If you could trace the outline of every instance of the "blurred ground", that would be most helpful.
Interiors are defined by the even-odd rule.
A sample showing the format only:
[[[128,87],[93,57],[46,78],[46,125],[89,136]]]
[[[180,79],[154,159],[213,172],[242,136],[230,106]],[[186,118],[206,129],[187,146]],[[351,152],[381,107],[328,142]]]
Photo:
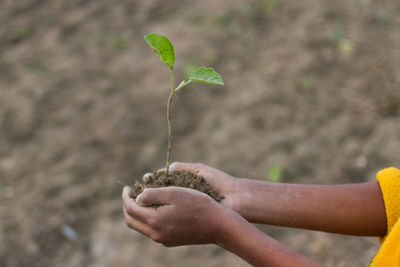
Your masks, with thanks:
[[[129,184],[144,173],[162,167],[165,161],[166,141],[165,107],[169,82],[168,71],[143,40],[143,35],[154,32],[168,36],[175,46],[177,61],[177,80],[196,65],[214,66],[223,76],[226,86],[221,88],[195,85],[180,92],[178,102],[174,102],[173,160],[205,163],[239,177],[301,183],[346,183],[372,180],[380,168],[399,164],[400,112],[400,1],[393,0],[293,1],[266,0],[174,1],[151,0],[141,1],[104,1],[2,0],[0,7],[0,266],[12,267],[21,266],[247,266],[243,261],[215,246],[198,246],[167,249],[129,230],[124,223],[121,208],[119,180]],[[262,227],[265,231],[292,248],[330,266],[367,266],[379,247],[377,238],[360,238],[273,227]]]

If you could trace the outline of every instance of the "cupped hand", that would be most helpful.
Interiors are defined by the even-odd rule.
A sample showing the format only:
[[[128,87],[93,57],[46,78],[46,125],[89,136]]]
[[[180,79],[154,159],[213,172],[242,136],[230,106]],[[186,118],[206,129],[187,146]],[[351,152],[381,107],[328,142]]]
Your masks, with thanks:
[[[144,190],[135,200],[129,197],[129,187],[125,187],[122,195],[125,220],[129,227],[136,230],[167,247],[194,244],[218,243],[221,236],[223,226],[222,222],[230,216],[238,216],[236,213],[220,204],[207,195],[198,191],[192,189],[177,187],[153,188]]]
[[[241,188],[240,187],[240,180],[226,173],[219,170],[203,164],[199,163],[191,163],[175,162],[171,164],[170,169],[171,171],[184,170],[190,171],[194,173],[197,173],[205,178],[206,180],[213,188],[218,194],[224,196],[224,198],[221,202],[221,204],[234,210],[239,213]]]

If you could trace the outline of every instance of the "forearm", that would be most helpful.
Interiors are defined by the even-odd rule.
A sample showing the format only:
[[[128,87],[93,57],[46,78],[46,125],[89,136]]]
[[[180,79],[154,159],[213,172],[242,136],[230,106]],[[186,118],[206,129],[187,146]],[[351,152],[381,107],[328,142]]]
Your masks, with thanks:
[[[358,235],[381,236],[386,233],[386,222],[384,205],[380,189],[377,182],[372,182],[360,184],[344,185],[305,185],[287,184],[263,182],[246,179],[240,179],[238,185],[239,189],[236,197],[237,201],[236,203],[237,211],[248,220],[253,222],[317,230],[346,234]]]
[[[229,220],[225,221],[224,227],[221,231],[222,237],[218,243],[221,247],[230,251],[254,266],[283,266],[287,267],[292,266],[305,266],[309,267],[322,265],[311,260],[289,249],[277,241],[262,232],[239,216],[233,220]]]

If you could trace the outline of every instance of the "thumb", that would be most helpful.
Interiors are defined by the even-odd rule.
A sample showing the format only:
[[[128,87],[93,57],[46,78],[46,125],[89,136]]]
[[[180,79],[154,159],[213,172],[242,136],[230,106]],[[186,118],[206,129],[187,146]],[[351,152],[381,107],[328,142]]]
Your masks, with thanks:
[[[195,163],[177,162],[173,162],[170,166],[170,170],[173,171],[180,171],[185,170],[195,172],[199,170],[200,166],[200,164]]]
[[[174,162],[169,166],[169,170],[172,171],[180,171],[185,170],[195,172],[199,170],[202,167],[201,164],[195,163],[177,162]],[[160,169],[156,172],[166,171],[166,167]]]
[[[171,198],[171,192],[170,188],[166,187],[164,188],[145,188],[142,193],[137,196],[136,199],[136,203],[141,206],[147,207],[155,205],[165,205],[170,204]]]

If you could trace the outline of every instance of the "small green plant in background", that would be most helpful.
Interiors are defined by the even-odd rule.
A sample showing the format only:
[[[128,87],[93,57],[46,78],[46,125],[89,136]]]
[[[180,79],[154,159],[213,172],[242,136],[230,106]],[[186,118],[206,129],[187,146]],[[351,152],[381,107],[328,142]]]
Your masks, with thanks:
[[[221,77],[213,68],[209,68],[201,67],[192,73],[175,88],[174,81],[174,77],[173,72],[175,59],[174,48],[172,44],[167,37],[159,35],[155,33],[152,33],[144,36],[145,40],[159,57],[162,62],[169,68],[171,85],[170,88],[171,92],[170,92],[167,104],[168,139],[167,157],[166,164],[166,173],[168,177],[169,171],[171,150],[172,134],[172,125],[170,112],[172,100],[175,93],[182,89],[184,87],[193,82],[203,83],[207,84],[218,85],[225,85]]]
[[[279,0],[264,0],[262,3],[262,10],[268,15],[274,11],[279,3]]]
[[[246,10],[245,11],[245,16],[248,22],[255,24],[261,19],[265,19],[269,17],[276,10],[280,3],[280,0],[264,0],[260,1],[254,1],[250,2]]]
[[[102,30],[98,33],[96,33],[95,40],[94,40],[98,46],[99,45],[104,46],[104,45],[109,47],[115,51],[116,52],[122,52],[128,48],[130,44],[130,40],[129,36],[120,33],[107,30]]]
[[[339,51],[342,55],[347,56],[351,55],[354,51],[354,44],[352,40],[346,38],[345,36],[346,34],[345,29],[343,25],[337,25],[332,29],[332,34],[333,38],[337,44],[337,46]]]
[[[272,182],[281,182],[282,178],[282,169],[278,166],[271,166],[268,172],[268,180]]]
[[[112,39],[113,48],[117,51],[121,51],[125,50],[128,46],[129,42],[127,37],[120,35],[114,35]]]
[[[353,54],[354,50],[354,44],[352,40],[348,39],[340,39],[338,43],[338,46],[339,50],[343,55],[348,56],[352,54]]]
[[[49,68],[44,65],[44,64],[39,61],[35,60],[35,61],[30,62],[27,64],[27,68],[35,72],[42,73],[40,74],[45,74],[49,72]]]
[[[27,38],[29,33],[28,29],[24,27],[18,27],[14,29],[10,37],[10,40],[14,42],[21,42]]]
[[[337,25],[335,25],[332,31],[332,35],[334,40],[337,41],[338,41],[343,38],[344,38],[345,34],[345,29],[343,25],[339,24]]]
[[[370,5],[371,4],[371,0],[360,0],[360,3],[366,5]]]
[[[313,80],[312,76],[308,75],[305,75],[296,80],[296,86],[299,91],[304,92],[310,90],[313,86]]]

